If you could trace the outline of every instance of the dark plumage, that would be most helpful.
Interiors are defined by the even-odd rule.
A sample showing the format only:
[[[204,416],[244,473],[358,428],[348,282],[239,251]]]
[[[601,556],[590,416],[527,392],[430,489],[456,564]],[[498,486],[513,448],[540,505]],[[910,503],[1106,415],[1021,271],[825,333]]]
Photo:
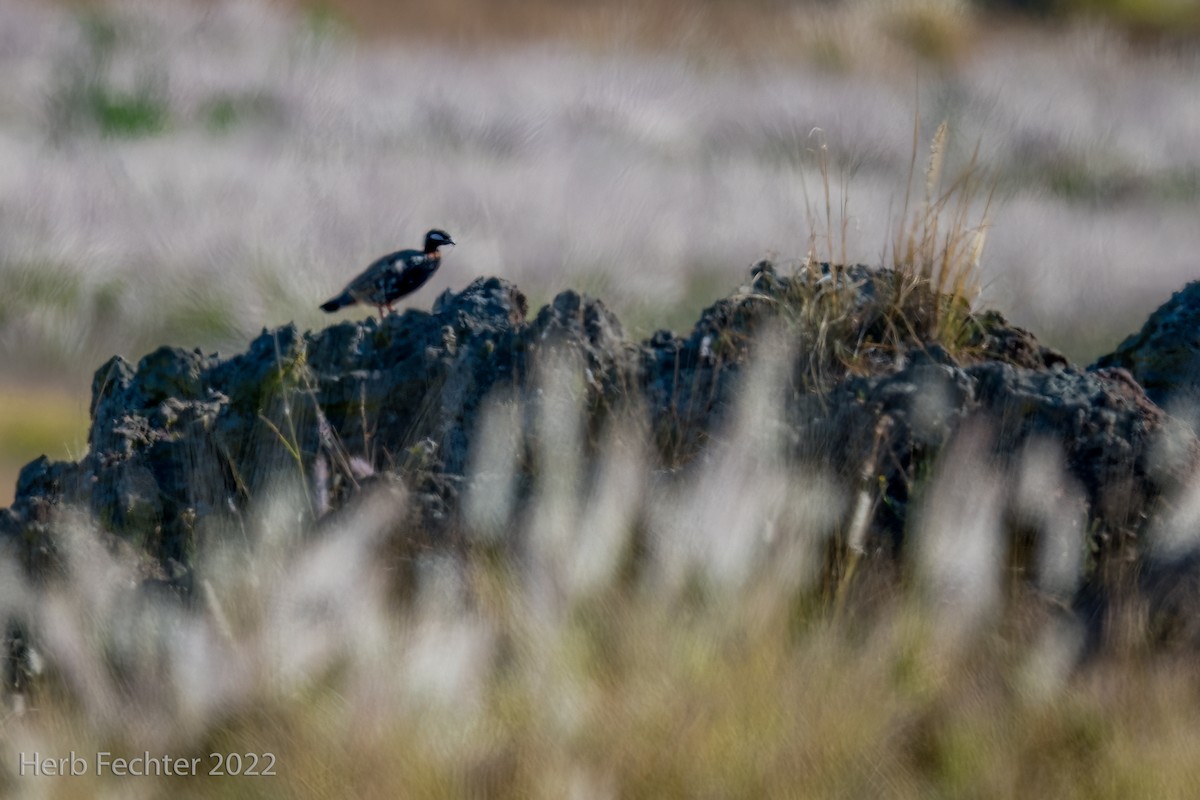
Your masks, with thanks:
[[[342,293],[332,298],[319,307],[326,312],[333,312],[344,307],[358,303],[376,306],[382,318],[385,308],[390,312],[394,303],[423,286],[439,267],[441,258],[438,247],[455,244],[449,234],[439,229],[433,229],[426,233],[423,250],[402,250],[379,258],[346,286]]]

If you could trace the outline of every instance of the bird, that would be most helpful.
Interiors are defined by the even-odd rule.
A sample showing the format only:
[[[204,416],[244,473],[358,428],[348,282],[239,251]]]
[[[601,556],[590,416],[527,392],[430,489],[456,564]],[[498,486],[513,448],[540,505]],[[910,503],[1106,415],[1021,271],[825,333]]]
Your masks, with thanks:
[[[439,267],[441,258],[439,247],[455,244],[449,233],[439,229],[432,229],[426,233],[422,250],[408,249],[395,252],[378,258],[360,274],[350,281],[342,292],[321,305],[321,310],[331,313],[345,307],[359,303],[375,306],[383,319],[385,307],[391,314],[393,303],[414,292],[427,282]]]

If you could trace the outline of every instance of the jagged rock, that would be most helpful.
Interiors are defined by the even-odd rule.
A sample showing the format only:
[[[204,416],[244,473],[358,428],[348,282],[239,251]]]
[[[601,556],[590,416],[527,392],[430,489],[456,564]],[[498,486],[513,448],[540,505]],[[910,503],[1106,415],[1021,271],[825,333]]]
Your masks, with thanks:
[[[1113,353],[1100,357],[1094,365],[1098,368],[1123,368],[1145,389],[1150,399],[1161,406],[1180,407],[1193,414],[1200,406],[1200,282],[1191,282],[1151,314],[1140,330],[1126,338]]]
[[[1115,351],[1098,359],[1095,365],[1143,387],[1151,400],[1177,413],[1195,425],[1200,407],[1200,282],[1190,282],[1150,315],[1142,328],[1122,341]],[[1195,609],[1200,606],[1200,537],[1195,529],[1194,518],[1185,513],[1196,489],[1193,485],[1166,504],[1151,532],[1150,541],[1137,581],[1148,610],[1148,632],[1159,643],[1200,649],[1200,626]],[[1179,472],[1189,477],[1193,470],[1182,467]],[[1190,436],[1190,428],[1179,435]],[[1168,546],[1157,540],[1166,539]],[[1187,428],[1182,422],[1176,427]]]
[[[596,393],[615,392],[627,358],[618,321],[597,301],[568,291],[528,324],[526,299],[513,285],[494,278],[477,280],[461,293],[444,293],[430,313],[414,310],[378,322],[342,323],[319,332],[302,334],[292,325],[261,333],[244,353],[228,359],[164,347],[143,358],[135,368],[118,356],[99,369],[94,380],[89,454],[77,463],[34,462],[23,471],[6,528],[18,533],[50,507],[83,506],[108,530],[138,540],[160,558],[188,562],[197,521],[238,513],[246,501],[297,475],[307,475],[316,459],[326,464],[327,483],[353,483],[375,470],[402,470],[422,484],[415,493],[434,518],[445,519],[454,501],[455,479],[465,472],[476,412],[495,387],[524,384],[530,353],[550,346],[575,348],[585,357]],[[315,487],[336,496],[345,485]]]
[[[21,473],[15,505],[0,515],[0,535],[20,548],[27,564],[40,564],[53,557],[51,530],[55,508],[84,507],[106,530],[140,545],[163,564],[187,564],[198,541],[281,482],[299,482],[311,498],[302,513],[314,516],[336,509],[374,480],[399,478],[407,487],[418,525],[431,541],[454,524],[474,432],[487,397],[535,390],[537,360],[547,351],[571,351],[580,370],[590,422],[628,401],[646,412],[663,462],[684,469],[729,418],[758,345],[771,330],[789,354],[791,390],[785,410],[791,458],[815,462],[858,489],[866,463],[877,498],[873,542],[900,542],[914,491],[926,477],[926,467],[969,420],[990,420],[992,459],[1003,469],[1017,469],[1012,456],[1042,438],[1059,442],[1070,474],[1085,494],[1093,551],[1134,541],[1154,503],[1195,465],[1200,447],[1190,431],[1175,441],[1173,466],[1151,458],[1167,418],[1121,370],[1082,371],[995,312],[968,314],[965,306],[931,294],[928,286],[886,270],[822,265],[784,277],[765,261],[753,267],[749,284],[706,309],[686,338],[662,330],[639,344],[626,341],[616,318],[595,299],[565,291],[529,320],[525,296],[505,280],[478,279],[460,293],[444,292],[431,308],[301,334],[293,325],[262,332],[243,354],[227,359],[171,348],[154,351],[134,367],[118,356],[100,368],[93,383],[91,449],[79,463],[34,462]]]
[[[849,377],[826,396],[800,402],[793,425],[808,457],[842,465],[847,480],[871,457],[877,436],[884,436],[874,470],[882,490],[878,531],[894,534],[902,532],[912,487],[920,485],[922,472],[969,418],[986,420],[992,436],[991,463],[1000,470],[1020,469],[1013,459],[1027,445],[1043,439],[1056,442],[1062,449],[1068,470],[1085,492],[1087,503],[1107,540],[1125,540],[1135,535],[1151,502],[1165,491],[1177,488],[1176,479],[1199,454],[1194,438],[1183,446],[1183,463],[1175,470],[1163,470],[1158,438],[1163,429],[1165,415],[1134,384],[1106,371],[1090,372],[1066,365],[1037,370],[991,360],[964,366],[941,361],[934,355],[917,352],[898,370],[887,374]]]

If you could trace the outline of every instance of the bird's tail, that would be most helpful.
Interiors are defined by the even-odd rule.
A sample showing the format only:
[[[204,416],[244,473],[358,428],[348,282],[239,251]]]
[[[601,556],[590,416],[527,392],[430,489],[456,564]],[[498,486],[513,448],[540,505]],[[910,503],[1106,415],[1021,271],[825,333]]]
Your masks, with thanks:
[[[321,310],[330,313],[334,312],[346,306],[352,305],[355,301],[348,291],[327,301],[320,306]]]

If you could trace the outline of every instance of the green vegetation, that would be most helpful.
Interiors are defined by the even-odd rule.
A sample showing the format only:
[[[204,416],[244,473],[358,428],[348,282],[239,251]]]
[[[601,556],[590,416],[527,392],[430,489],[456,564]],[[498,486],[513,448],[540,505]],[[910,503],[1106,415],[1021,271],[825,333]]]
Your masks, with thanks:
[[[315,38],[345,38],[351,33],[351,26],[345,14],[339,7],[339,3],[328,0],[319,0],[315,2],[305,2],[303,16],[304,26],[309,34]]]
[[[102,10],[91,10],[79,14],[81,46],[61,63],[57,87],[50,99],[50,117],[54,136],[60,137],[73,130],[92,130],[103,137],[133,138],[158,134],[166,130],[170,121],[170,111],[166,93],[167,77],[161,70],[161,65],[142,60],[131,82],[117,83],[112,78],[112,61],[125,47],[123,30],[115,19]]]
[[[89,85],[86,90],[86,108],[91,118],[97,125],[100,132],[105,136],[130,137],[155,134],[165,130],[168,119],[168,110],[160,89],[156,88],[153,82],[144,82],[128,93],[97,84]]]
[[[0,506],[7,506],[12,499],[19,470],[27,463],[42,455],[55,459],[77,458],[85,452],[88,421],[87,400],[68,391],[32,386],[0,386]]]
[[[271,98],[260,93],[239,93],[224,93],[218,94],[203,104],[200,110],[200,119],[207,132],[218,135],[225,134],[245,125],[272,120],[279,112]]]

